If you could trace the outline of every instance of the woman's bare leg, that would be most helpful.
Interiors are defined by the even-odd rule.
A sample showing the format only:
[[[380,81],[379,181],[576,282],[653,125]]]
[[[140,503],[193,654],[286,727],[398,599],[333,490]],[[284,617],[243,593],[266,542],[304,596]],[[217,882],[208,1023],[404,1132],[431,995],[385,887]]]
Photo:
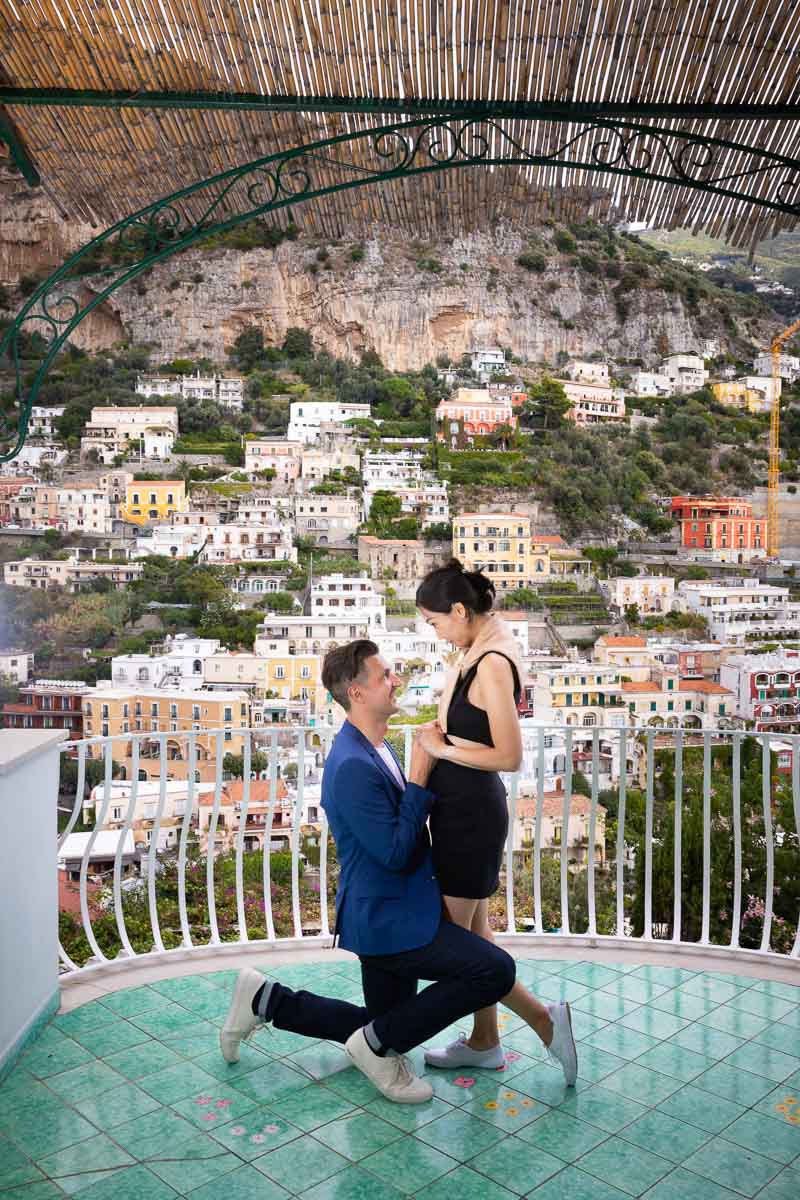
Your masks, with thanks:
[[[499,1044],[500,1040],[497,1010],[497,1006],[493,1005],[475,1012],[473,1020],[473,1029],[468,1043],[472,1049],[479,1050],[491,1048]],[[477,902],[470,929],[476,934],[490,941],[494,941],[488,917],[488,899],[483,899]]]
[[[522,983],[516,983],[503,1001],[505,1006],[522,1018],[541,1039],[543,1044],[550,1045],[553,1038],[553,1023],[545,1005],[529,992]],[[473,1050],[487,1050],[500,1042],[497,1005],[490,1008],[481,1008],[475,1015],[472,1033],[468,1043]],[[493,942],[492,927],[489,923],[489,900],[478,900],[469,928],[480,937],[485,937],[488,942]],[[462,900],[461,905],[471,902]]]
[[[503,1000],[503,1004],[520,1017],[537,1033],[545,1046],[549,1045],[552,1039],[552,1022],[547,1008],[530,993],[521,982],[516,982],[513,989]],[[445,904],[454,923],[463,924],[463,920],[469,910],[468,906],[473,906],[471,924],[463,926],[490,941],[494,940],[488,917],[488,900],[473,901],[446,897]],[[467,1042],[472,1049],[483,1050],[498,1045],[500,1040],[496,1005],[477,1012],[474,1016],[473,1032]],[[455,911],[461,919],[456,919],[451,915]]]

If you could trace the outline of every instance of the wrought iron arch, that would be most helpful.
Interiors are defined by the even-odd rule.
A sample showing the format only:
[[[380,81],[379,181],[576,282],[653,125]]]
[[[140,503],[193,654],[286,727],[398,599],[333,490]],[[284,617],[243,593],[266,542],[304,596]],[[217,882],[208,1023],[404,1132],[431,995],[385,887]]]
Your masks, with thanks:
[[[115,291],[157,263],[214,234],[223,233],[244,222],[324,196],[385,181],[470,166],[499,167],[560,167],[573,171],[632,177],[719,195],[777,212],[800,217],[800,160],[696,132],[607,117],[594,119],[553,113],[527,116],[514,127],[548,123],[550,149],[529,149],[503,125],[509,115],[499,106],[473,119],[444,113],[347,133],[266,156],[189,185],[121,220],[82,247],[35,289],[0,339],[0,358],[11,357],[15,370],[17,414],[0,416],[0,447],[12,445],[0,455],[0,462],[13,459],[24,445],[31,411],[52,363],[79,323]],[[46,351],[28,390],[24,386],[21,361],[27,327],[46,332]],[[82,275],[102,284],[84,303],[69,292]],[[86,261],[106,252],[111,265],[88,271]],[[736,153],[747,164],[733,174],[726,165]],[[769,198],[759,193],[758,184],[779,180]],[[330,183],[331,171],[342,173],[340,179]]]

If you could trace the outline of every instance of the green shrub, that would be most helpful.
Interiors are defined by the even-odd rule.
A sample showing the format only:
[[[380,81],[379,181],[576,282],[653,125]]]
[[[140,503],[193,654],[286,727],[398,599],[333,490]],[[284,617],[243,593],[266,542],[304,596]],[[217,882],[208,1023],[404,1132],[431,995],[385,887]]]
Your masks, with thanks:
[[[544,254],[533,252],[525,252],[517,257],[516,264],[526,270],[536,272],[542,272],[546,270],[547,262]]]
[[[554,237],[554,244],[559,251],[564,254],[573,254],[577,248],[577,243],[570,233],[565,230],[558,230]]]
[[[432,257],[424,257],[417,260],[417,267],[419,270],[439,274],[443,269],[443,264],[438,260]]]
[[[350,252],[350,259],[354,262],[359,262],[363,260],[365,256],[365,251],[363,247],[359,245],[353,247]]]

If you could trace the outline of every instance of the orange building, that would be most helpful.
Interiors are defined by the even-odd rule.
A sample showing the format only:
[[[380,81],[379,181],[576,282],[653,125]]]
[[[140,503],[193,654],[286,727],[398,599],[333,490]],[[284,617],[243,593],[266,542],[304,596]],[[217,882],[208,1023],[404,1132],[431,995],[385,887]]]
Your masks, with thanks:
[[[679,496],[672,499],[671,514],[681,524],[681,546],[691,554],[721,562],[744,563],[755,557],[762,557],[766,554],[767,534],[767,519],[762,517],[754,517],[751,503],[738,497],[690,496]]]
[[[451,399],[441,401],[436,410],[436,419],[440,426],[437,439],[448,443],[453,447],[471,443],[475,436],[486,436],[499,428],[515,429],[517,425],[517,416],[513,409],[510,397],[493,395],[486,389],[459,388]]]

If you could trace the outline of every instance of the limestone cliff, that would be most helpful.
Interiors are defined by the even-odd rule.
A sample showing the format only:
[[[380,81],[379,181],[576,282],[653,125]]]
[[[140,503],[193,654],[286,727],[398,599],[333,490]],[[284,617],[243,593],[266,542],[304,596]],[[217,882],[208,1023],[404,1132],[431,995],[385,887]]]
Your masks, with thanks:
[[[162,263],[103,302],[77,329],[75,340],[89,350],[103,349],[122,339],[151,344],[157,361],[187,355],[223,362],[234,339],[248,324],[260,325],[269,343],[280,342],[289,326],[309,327],[318,346],[350,358],[369,348],[377,351],[390,369],[418,368],[445,353],[455,359],[473,346],[502,345],[525,361],[555,361],[559,351],[574,356],[601,354],[653,363],[665,353],[695,349],[711,336],[725,349],[734,337],[761,341],[757,319],[736,314],[725,324],[714,303],[690,311],[678,293],[665,294],[653,279],[626,293],[627,314],[621,322],[613,298],[614,281],[590,274],[568,255],[549,253],[545,272],[528,271],[515,263],[529,243],[518,229],[499,228],[492,231],[461,235],[437,244],[410,243],[392,230],[380,229],[354,253],[354,243],[323,246],[302,236],[272,249],[196,249]],[[93,231],[62,222],[44,195],[7,182],[0,189],[0,283],[13,286],[22,275],[42,275],[91,237]],[[88,277],[70,290],[86,298],[99,283]]]

